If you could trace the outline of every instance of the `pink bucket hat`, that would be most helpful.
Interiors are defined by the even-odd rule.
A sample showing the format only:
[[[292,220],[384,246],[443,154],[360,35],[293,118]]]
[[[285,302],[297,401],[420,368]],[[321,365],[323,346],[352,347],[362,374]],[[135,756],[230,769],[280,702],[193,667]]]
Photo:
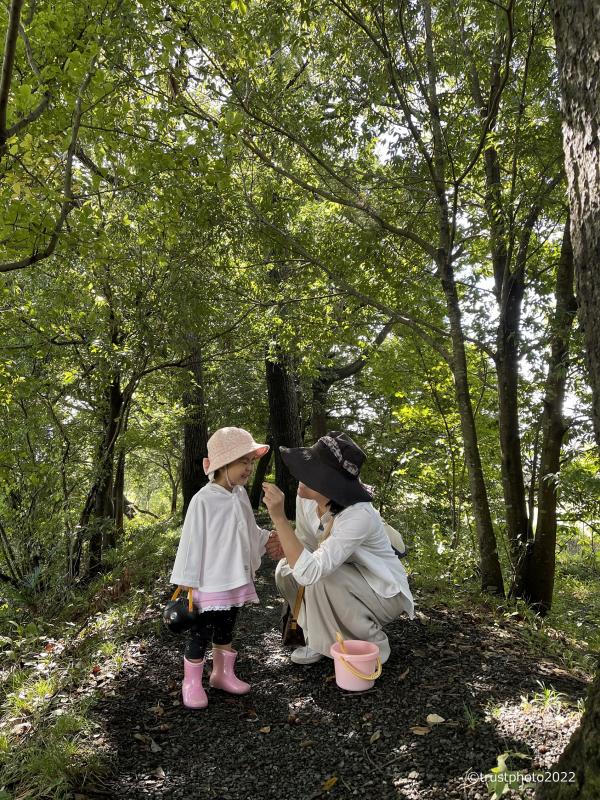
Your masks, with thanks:
[[[252,435],[246,430],[235,427],[226,427],[217,430],[208,440],[208,458],[203,458],[203,468],[206,475],[246,455],[251,454],[258,458],[269,451],[269,445],[261,444],[255,442]]]

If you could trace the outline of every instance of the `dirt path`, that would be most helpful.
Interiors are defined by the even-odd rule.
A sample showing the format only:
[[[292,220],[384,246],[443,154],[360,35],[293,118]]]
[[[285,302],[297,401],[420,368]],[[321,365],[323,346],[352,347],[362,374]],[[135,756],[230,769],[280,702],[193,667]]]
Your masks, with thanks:
[[[179,704],[183,639],[153,634],[154,612],[148,612],[148,638],[130,643],[128,661],[114,680],[104,686],[105,694],[95,712],[114,773],[102,787],[80,789],[78,800],[99,795],[118,798],[196,798],[200,800],[307,800],[320,797],[339,798],[429,800],[435,798],[488,798],[485,783],[468,773],[488,773],[503,752],[520,753],[530,758],[513,760],[513,764],[529,773],[550,767],[578,724],[576,702],[586,693],[585,679],[528,654],[514,626],[500,627],[481,615],[452,613],[442,607],[419,615],[414,621],[398,620],[388,628],[393,653],[374,689],[362,695],[345,694],[336,687],[330,659],[306,668],[291,664],[288,650],[281,647],[277,628],[280,606],[268,564],[256,583],[263,604],[243,611],[238,625],[239,675],[252,683],[252,694],[238,699],[210,689],[208,710],[190,711]],[[446,721],[428,727],[426,717],[435,713]],[[540,683],[563,694],[561,700],[541,690]],[[533,788],[527,788],[524,796],[533,797]]]

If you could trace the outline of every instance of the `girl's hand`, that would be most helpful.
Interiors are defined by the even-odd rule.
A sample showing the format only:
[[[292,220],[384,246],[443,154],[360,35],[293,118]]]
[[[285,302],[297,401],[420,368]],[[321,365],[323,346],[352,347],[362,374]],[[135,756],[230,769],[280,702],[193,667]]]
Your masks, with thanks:
[[[278,520],[285,519],[284,503],[285,497],[283,492],[276,485],[264,482],[262,485],[264,492],[263,502],[269,512],[271,519],[275,522]]]
[[[272,531],[270,536],[266,544],[266,551],[269,556],[274,560],[279,560],[284,557],[284,552],[279,539],[278,535],[276,531]]]

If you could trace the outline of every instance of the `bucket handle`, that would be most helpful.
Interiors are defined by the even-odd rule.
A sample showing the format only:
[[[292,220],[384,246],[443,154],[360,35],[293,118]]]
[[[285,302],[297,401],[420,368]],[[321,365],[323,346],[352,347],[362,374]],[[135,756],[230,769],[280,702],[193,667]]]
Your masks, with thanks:
[[[382,673],[382,663],[379,655],[377,658],[377,667],[373,673],[365,675],[358,670],[343,657],[341,655],[339,659],[347,670],[357,678],[368,681],[377,679]]]

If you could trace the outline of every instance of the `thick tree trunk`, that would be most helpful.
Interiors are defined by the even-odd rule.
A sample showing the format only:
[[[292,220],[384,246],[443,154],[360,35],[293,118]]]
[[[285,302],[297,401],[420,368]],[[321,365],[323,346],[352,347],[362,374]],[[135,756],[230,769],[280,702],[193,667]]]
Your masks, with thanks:
[[[279,450],[279,446],[292,447],[302,447],[301,428],[293,369],[290,357],[280,352],[276,361],[266,360],[266,377],[269,407],[269,429],[271,433],[275,463],[275,482],[285,496],[285,511],[288,519],[295,519],[295,510],[297,487],[298,483],[289,472],[283,463]]]
[[[562,412],[567,376],[570,335],[576,311],[576,303],[573,291],[574,276],[573,257],[570,238],[569,220],[565,227],[556,283],[556,308],[552,325],[551,353],[546,382],[542,420],[542,441],[538,484],[537,521],[534,543],[527,560],[527,570],[524,596],[531,605],[544,614],[551,608],[554,583],[557,517],[557,478],[560,468],[560,454],[564,435],[566,431]]]
[[[453,359],[452,369],[454,378],[457,403],[459,411],[474,519],[479,545],[482,590],[489,592],[504,595],[504,586],[483,472],[469,387],[466,356],[459,303],[452,265],[443,259],[439,264],[439,270],[446,300],[446,306],[450,324]]]
[[[270,435],[267,435],[266,442],[270,447],[268,452],[260,458],[255,468],[253,480],[251,488],[249,492],[249,496],[252,507],[255,509],[259,508],[262,490],[262,485],[268,472],[269,467],[273,453],[273,443]]]
[[[586,347],[586,357],[593,393],[592,415],[596,439],[600,446],[600,309],[600,176],[598,171],[600,160],[600,12],[597,0],[555,0],[553,4],[556,40],[563,105],[563,138],[571,214],[571,235],[574,258],[579,314]]]
[[[595,680],[587,696],[586,709],[580,725],[575,732],[565,750],[551,770],[555,772],[574,773],[574,781],[541,784],[536,794],[536,800],[597,800],[600,796],[600,665],[597,669]]]
[[[207,456],[207,445],[208,435],[204,391],[202,361],[200,351],[194,350],[190,360],[193,381],[188,391],[184,392],[183,401],[186,412],[186,420],[184,426],[184,444],[181,471],[181,481],[183,497],[183,505],[182,514],[184,518],[193,495],[209,481],[202,467],[203,458]]]
[[[584,335],[593,402],[592,414],[596,441],[600,451],[600,299],[600,176],[597,168],[600,163],[600,61],[598,54],[600,43],[600,11],[596,0],[553,0],[552,6],[562,98],[565,163],[569,187],[571,231],[580,320]],[[557,771],[575,771],[576,783],[542,784],[536,796],[541,800],[596,800],[600,795],[600,666],[590,692],[582,721],[556,766]]]

